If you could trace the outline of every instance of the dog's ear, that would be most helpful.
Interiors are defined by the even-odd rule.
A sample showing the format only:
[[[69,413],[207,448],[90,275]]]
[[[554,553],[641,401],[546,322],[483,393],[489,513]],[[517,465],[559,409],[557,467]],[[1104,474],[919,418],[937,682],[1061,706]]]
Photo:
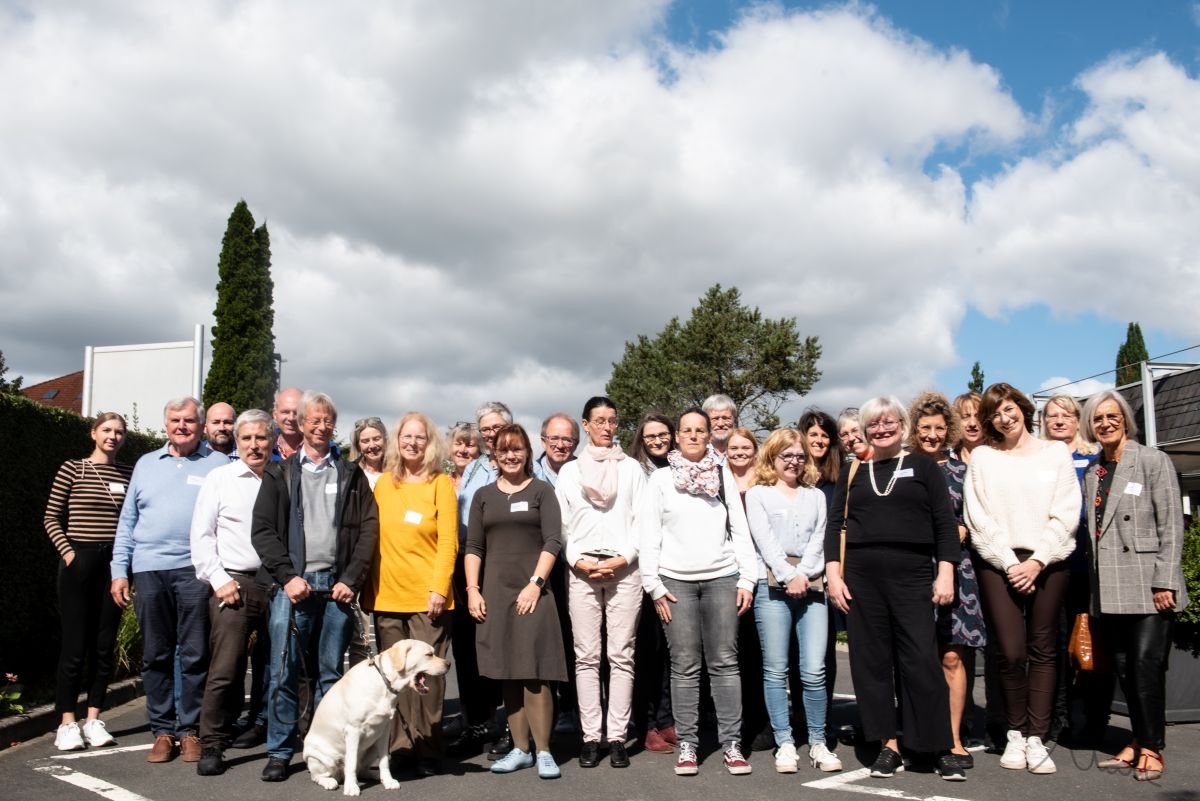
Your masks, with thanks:
[[[390,647],[387,652],[394,669],[398,672],[402,672],[406,670],[406,664],[411,646],[414,641],[405,639],[397,642]]]

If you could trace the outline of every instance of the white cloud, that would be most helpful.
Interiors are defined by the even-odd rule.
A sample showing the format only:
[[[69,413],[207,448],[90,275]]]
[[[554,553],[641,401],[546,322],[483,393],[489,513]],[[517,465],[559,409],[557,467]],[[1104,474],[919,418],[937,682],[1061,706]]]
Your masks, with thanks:
[[[76,370],[83,345],[179,338],[211,313],[220,239],[228,212],[241,196],[273,234],[278,348],[286,355],[285,381],[326,388],[349,417],[424,408],[444,423],[466,418],[483,399],[505,399],[528,422],[562,407],[572,412],[603,385],[624,341],[685,313],[713,282],[736,286],[767,314],[797,316],[801,332],[822,338],[824,378],[810,399],[836,408],[880,392],[913,393],[957,360],[953,338],[969,302],[991,312],[1034,302],[1157,323],[1180,334],[1195,334],[1198,173],[1196,80],[1162,57],[1105,63],[1079,78],[1090,107],[1044,154],[1016,155],[1035,125],[1003,88],[1000,74],[961,51],[939,51],[859,5],[798,14],[760,7],[722,34],[720,47],[695,53],[659,39],[664,2],[351,3],[213,2],[182,6],[141,3],[38,4],[0,19],[0,87],[9,120],[0,159],[0,336],[9,366],[29,377]],[[1006,169],[969,188],[953,165],[926,169],[934,154],[958,147],[1010,158]]]
[[[1064,376],[1053,376],[1044,380],[1039,387],[1039,393],[1052,392],[1056,394],[1066,394],[1078,398],[1090,396],[1100,391],[1114,388],[1114,383],[1091,378],[1074,381]]]

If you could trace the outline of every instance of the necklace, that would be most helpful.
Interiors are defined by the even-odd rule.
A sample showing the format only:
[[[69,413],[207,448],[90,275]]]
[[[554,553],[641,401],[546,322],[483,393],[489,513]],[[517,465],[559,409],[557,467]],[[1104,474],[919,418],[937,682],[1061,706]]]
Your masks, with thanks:
[[[874,492],[878,497],[887,497],[893,490],[899,475],[904,459],[905,453],[901,451],[898,463],[893,473],[884,490],[881,493],[877,486],[873,468],[874,466],[874,459],[870,460],[868,464],[871,485]]]

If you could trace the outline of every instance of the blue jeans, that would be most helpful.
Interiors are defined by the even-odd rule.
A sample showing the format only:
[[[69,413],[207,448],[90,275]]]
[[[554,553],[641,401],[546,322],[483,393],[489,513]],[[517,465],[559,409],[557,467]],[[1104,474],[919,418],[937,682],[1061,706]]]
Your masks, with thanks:
[[[319,571],[302,574],[314,594],[293,605],[281,587],[277,587],[272,598],[269,627],[271,646],[271,687],[267,700],[268,725],[267,738],[267,755],[290,760],[297,748],[298,694],[298,669],[303,658],[307,664],[316,663],[317,675],[311,677],[314,710],[323,696],[342,675],[344,658],[353,629],[352,613],[349,606],[330,600],[328,593],[334,582],[333,571]],[[289,622],[293,618],[298,632],[289,636]]]
[[[197,733],[208,666],[208,600],[212,590],[207,583],[196,579],[194,567],[133,573],[134,605],[143,639],[143,683],[146,694],[147,714],[152,734],[172,734]],[[179,695],[176,703],[176,665],[177,653],[179,664]]]
[[[713,700],[718,722],[718,737],[723,747],[740,741],[742,722],[741,690],[738,666],[737,574],[730,576],[701,581],[682,581],[663,576],[663,583],[677,601],[671,605],[672,620],[664,626],[670,652],[672,704],[679,741],[698,745],[700,675],[702,661],[707,664]]]
[[[791,634],[794,630],[798,642],[799,668],[809,744],[824,743],[827,712],[827,699],[825,685],[825,665],[828,631],[828,617],[825,594],[811,590],[805,597],[791,597],[781,588],[772,588],[763,580],[759,581],[754,601],[755,618],[763,653],[764,697],[776,744],[795,743],[790,724],[787,692],[788,664]]]

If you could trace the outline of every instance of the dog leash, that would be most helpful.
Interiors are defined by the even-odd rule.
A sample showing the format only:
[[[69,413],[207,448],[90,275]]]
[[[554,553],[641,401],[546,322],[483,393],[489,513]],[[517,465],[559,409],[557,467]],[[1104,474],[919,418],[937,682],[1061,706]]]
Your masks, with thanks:
[[[368,655],[367,661],[376,671],[387,689],[395,696],[400,696],[400,691],[394,688],[383,671],[378,659],[379,655],[362,624],[362,616],[363,612],[357,597],[350,603],[359,643],[366,651]]]
[[[297,705],[297,718],[287,721],[279,713],[278,700],[282,685],[283,674],[286,667],[292,639],[300,640],[300,633],[295,622],[295,608],[297,604],[289,604],[289,615],[287,633],[282,648],[279,672],[272,679],[271,704],[276,717],[283,726],[290,727],[297,724],[312,709],[317,689],[312,683],[308,674],[308,654],[298,652],[297,666],[300,682],[309,682],[309,690],[305,705],[302,709]],[[309,597],[318,596],[331,596],[331,590],[322,590],[310,589]],[[278,584],[275,591],[282,591]]]

